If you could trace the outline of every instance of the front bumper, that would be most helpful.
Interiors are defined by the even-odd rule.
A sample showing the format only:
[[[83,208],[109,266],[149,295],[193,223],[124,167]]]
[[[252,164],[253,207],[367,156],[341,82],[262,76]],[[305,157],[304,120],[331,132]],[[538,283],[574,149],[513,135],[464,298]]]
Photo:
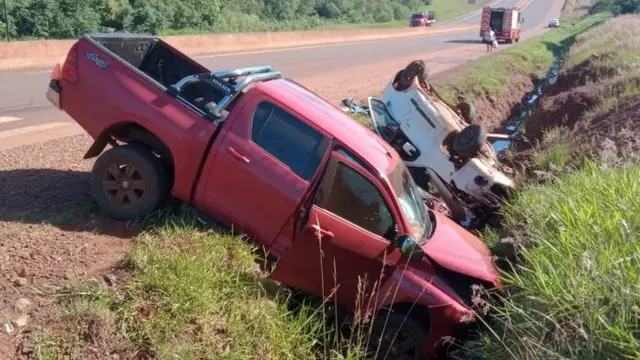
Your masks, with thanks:
[[[53,105],[60,110],[62,109],[60,98],[61,90],[60,85],[58,80],[51,80],[49,83],[48,88],[46,93],[46,97],[49,101]]]

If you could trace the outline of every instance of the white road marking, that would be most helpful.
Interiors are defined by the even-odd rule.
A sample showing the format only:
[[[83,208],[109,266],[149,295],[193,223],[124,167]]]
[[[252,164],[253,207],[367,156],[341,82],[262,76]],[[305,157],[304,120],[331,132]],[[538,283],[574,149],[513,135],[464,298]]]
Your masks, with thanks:
[[[5,123],[13,122],[16,121],[23,120],[23,118],[8,116],[0,116],[0,124]]]
[[[12,137],[31,133],[33,132],[50,130],[71,125],[67,122],[54,122],[52,123],[48,123],[42,124],[23,127],[22,128],[12,129],[4,131],[0,131],[0,140]]]

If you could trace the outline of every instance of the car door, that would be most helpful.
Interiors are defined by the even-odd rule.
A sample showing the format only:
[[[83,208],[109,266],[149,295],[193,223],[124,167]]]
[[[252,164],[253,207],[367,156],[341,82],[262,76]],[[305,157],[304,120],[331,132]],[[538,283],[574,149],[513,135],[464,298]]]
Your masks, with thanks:
[[[295,213],[328,148],[330,140],[324,133],[312,126],[300,116],[291,112],[282,104],[276,102],[265,95],[259,94],[254,98],[245,100],[247,104],[230,124],[226,133],[222,137],[206,180],[206,189],[200,200],[203,207],[215,216],[227,223],[238,227],[264,244],[269,245],[284,225]]]
[[[335,297],[341,305],[351,309],[361,308],[371,294],[377,294],[392,274],[391,264],[397,260],[390,241],[396,234],[398,217],[376,178],[362,166],[358,164],[357,158],[344,149],[337,149],[333,153],[315,192],[303,209],[304,213],[297,227],[297,234],[292,245],[279,260],[271,277],[288,285],[326,299]]]

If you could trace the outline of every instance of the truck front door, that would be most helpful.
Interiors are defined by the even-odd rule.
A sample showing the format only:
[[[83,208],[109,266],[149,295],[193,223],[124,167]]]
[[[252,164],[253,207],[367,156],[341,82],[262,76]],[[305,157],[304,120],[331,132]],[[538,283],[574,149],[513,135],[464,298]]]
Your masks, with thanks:
[[[385,285],[393,272],[389,267],[398,259],[386,257],[390,246],[390,239],[395,238],[397,226],[397,214],[391,204],[390,200],[381,189],[379,181],[360,165],[356,157],[344,150],[334,151],[315,192],[302,209],[303,213],[296,227],[297,235],[292,245],[281,257],[272,275],[274,279],[311,294],[325,298],[337,297],[339,303],[351,310],[374,305],[367,300],[371,294],[379,294],[381,289],[386,290]],[[390,251],[394,256],[398,252]]]
[[[298,116],[286,110],[283,105],[275,102],[265,95],[259,94],[253,98],[244,100],[245,105],[229,123],[226,132],[221,134],[220,143],[210,157],[211,161],[204,169],[201,189],[196,198],[196,205],[229,224],[237,226],[267,246],[273,242],[276,236],[295,213],[329,146],[330,139]]]

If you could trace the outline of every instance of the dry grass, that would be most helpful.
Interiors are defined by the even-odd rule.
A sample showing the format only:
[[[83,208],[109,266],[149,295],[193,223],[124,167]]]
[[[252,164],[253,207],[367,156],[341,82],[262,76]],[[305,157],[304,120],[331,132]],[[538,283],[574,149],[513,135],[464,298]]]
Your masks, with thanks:
[[[595,69],[601,68],[606,69],[613,68],[618,70],[619,74],[627,76],[629,72],[636,75],[640,67],[640,15],[625,15],[616,17],[597,27],[578,36],[567,54],[566,69],[571,69],[586,61],[590,61],[590,66]]]

